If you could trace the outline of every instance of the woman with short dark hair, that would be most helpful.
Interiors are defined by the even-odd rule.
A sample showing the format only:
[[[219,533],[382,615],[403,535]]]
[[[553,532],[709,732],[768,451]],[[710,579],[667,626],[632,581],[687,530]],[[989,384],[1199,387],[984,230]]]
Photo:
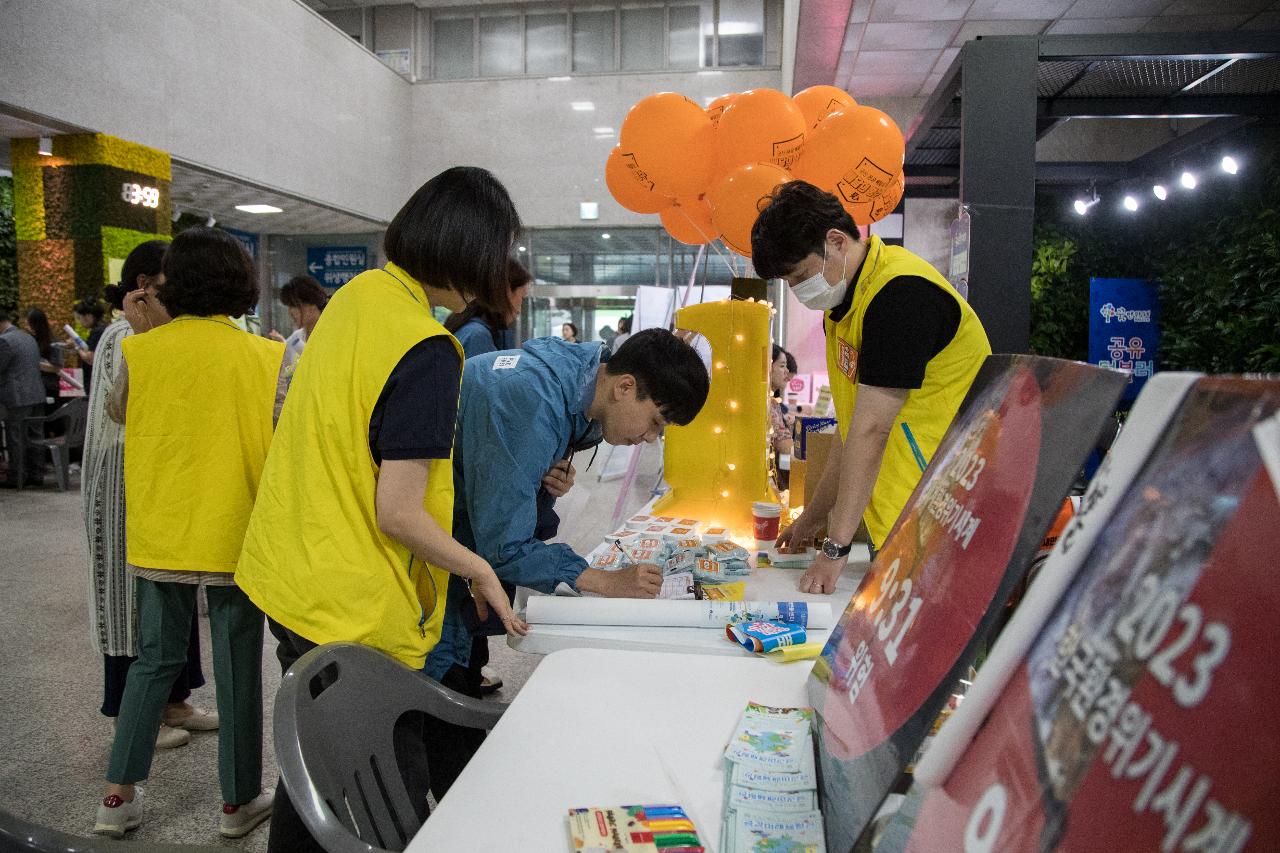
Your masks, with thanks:
[[[135,334],[122,342],[123,363],[107,404],[110,417],[124,424],[127,564],[137,579],[140,655],[128,674],[95,832],[119,838],[142,821],[141,799],[135,783],[147,777],[165,700],[186,657],[188,634],[199,586],[206,587],[219,713],[219,776],[223,802],[218,831],[225,837],[242,837],[270,815],[273,793],[262,789],[262,613],[237,585],[234,574],[270,442],[278,400],[284,348],[281,344],[246,333],[231,320],[257,302],[257,282],[253,263],[235,237],[209,228],[192,228],[176,236],[164,256],[162,281],[124,296],[124,312]]]
[[[279,300],[284,305],[296,329],[286,338],[273,329],[268,336],[286,345],[286,363],[290,372],[301,356],[306,340],[314,329],[328,301],[328,294],[317,280],[307,274],[294,277],[282,287],[279,293]]]
[[[456,591],[473,596],[483,617],[491,606],[509,631],[524,631],[490,565],[450,537],[453,517],[453,443],[463,357],[460,345],[433,316],[426,287],[447,288],[493,312],[509,305],[508,256],[521,222],[503,185],[484,169],[456,167],[439,174],[418,189],[392,220],[383,243],[388,262],[382,269],[365,271],[335,291],[297,367],[267,464],[237,570],[237,580],[268,617],[282,671],[313,646],[335,641],[355,641],[384,651],[416,671],[439,639],[446,591],[457,575]],[[400,772],[424,820],[428,780],[421,766],[429,730],[422,715],[405,715],[395,734],[409,744]],[[278,786],[269,850],[321,850],[306,830],[283,787]],[[446,769],[432,757],[430,782],[438,800]]]
[[[84,386],[86,393],[91,386],[92,371],[96,356],[96,351],[106,327],[104,322],[105,308],[97,298],[86,298],[76,303],[73,310],[76,320],[88,333],[85,339],[87,347],[77,347],[77,353],[82,365]]]

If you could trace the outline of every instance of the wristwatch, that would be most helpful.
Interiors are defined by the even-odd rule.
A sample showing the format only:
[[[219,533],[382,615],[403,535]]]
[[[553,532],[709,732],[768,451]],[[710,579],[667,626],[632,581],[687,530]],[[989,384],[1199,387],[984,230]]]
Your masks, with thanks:
[[[824,538],[820,547],[823,554],[830,559],[838,559],[846,556],[852,551],[852,543],[844,545],[839,545],[829,538]]]

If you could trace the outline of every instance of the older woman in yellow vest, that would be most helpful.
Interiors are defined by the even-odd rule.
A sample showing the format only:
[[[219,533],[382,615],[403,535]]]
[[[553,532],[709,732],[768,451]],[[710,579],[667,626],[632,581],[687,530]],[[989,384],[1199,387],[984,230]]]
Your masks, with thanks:
[[[262,613],[236,585],[233,577],[272,434],[284,354],[284,345],[245,333],[228,318],[252,309],[258,298],[255,268],[239,243],[227,233],[201,227],[178,234],[164,256],[162,281],[126,296],[125,313],[136,333],[122,342],[123,363],[107,404],[109,416],[125,425],[126,563],[137,579],[139,622],[138,660],[130,669],[108,768],[106,796],[99,807],[95,832],[119,838],[142,823],[142,790],[134,785],[148,776],[161,713],[174,678],[183,665],[199,586],[206,586],[219,716],[219,775],[224,803],[218,829],[224,837],[242,837],[269,816],[273,792],[262,790]]]
[[[843,569],[860,519],[866,522],[873,548],[882,546],[991,348],[981,323],[973,309],[931,265],[902,247],[887,245],[875,234],[864,243],[854,222],[837,197],[799,180],[781,186],[759,216],[752,232],[753,265],[760,277],[784,279],[802,305],[824,313],[827,364],[842,446],[830,454],[817,491],[798,519],[779,538],[778,546],[786,551],[811,546],[817,531],[825,525],[828,533],[814,562],[799,581],[799,591],[831,593]]]
[[[507,259],[521,222],[503,185],[481,168],[455,167],[436,176],[418,189],[390,223],[384,239],[386,266],[360,274],[336,291],[313,330],[292,381],[237,567],[237,582],[268,616],[282,672],[314,645],[351,640],[382,650],[416,671],[439,639],[449,573],[466,579],[483,615],[491,605],[509,630],[523,631],[490,564],[452,539],[454,484],[451,458],[462,365],[462,347],[433,316],[425,285],[452,289],[490,311],[510,310]],[[408,743],[402,775],[425,820],[427,777],[420,761],[426,740],[425,717],[406,715],[396,733],[397,743]],[[269,846],[272,851],[320,850],[297,815],[283,786],[277,786]]]

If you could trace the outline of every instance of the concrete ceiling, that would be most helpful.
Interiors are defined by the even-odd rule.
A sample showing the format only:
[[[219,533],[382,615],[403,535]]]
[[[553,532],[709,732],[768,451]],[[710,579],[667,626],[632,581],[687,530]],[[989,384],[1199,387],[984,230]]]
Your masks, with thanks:
[[[795,91],[821,83],[842,87],[858,98],[914,98],[930,96],[964,43],[979,36],[1254,30],[1280,30],[1280,3],[1275,0],[801,0],[794,83]]]

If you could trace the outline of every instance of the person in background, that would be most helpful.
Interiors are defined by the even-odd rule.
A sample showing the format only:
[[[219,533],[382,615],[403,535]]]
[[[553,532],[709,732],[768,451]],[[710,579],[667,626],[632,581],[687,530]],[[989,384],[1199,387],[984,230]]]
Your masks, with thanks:
[[[483,168],[455,167],[440,173],[420,187],[393,218],[384,236],[385,268],[363,272],[336,292],[310,337],[294,378],[263,476],[236,572],[237,581],[268,616],[283,674],[302,655],[320,643],[355,641],[384,652],[417,671],[440,636],[446,586],[451,573],[467,581],[481,614],[492,608],[509,631],[524,632],[490,563],[452,539],[454,481],[451,463],[459,383],[463,370],[462,347],[434,318],[423,284],[447,288],[494,308],[509,299],[508,256],[521,222],[504,186]],[[393,731],[401,776],[424,821],[427,815],[426,716],[405,713]],[[279,786],[267,849],[281,853],[322,849],[307,831],[283,786]]]
[[[95,298],[86,298],[77,303],[73,309],[76,320],[88,333],[85,340],[87,347],[83,348],[77,347],[77,354],[82,364],[84,388],[87,393],[91,385],[92,372],[98,345],[106,327],[104,320],[105,311],[102,302]]]
[[[620,318],[618,322],[618,330],[616,335],[610,346],[611,352],[617,352],[626,341],[631,337],[632,321],[632,316],[628,315]]]
[[[564,585],[579,592],[611,597],[654,598],[660,590],[662,568],[648,563],[611,571],[593,568],[567,545],[542,542],[536,534],[537,496],[546,482],[548,467],[604,440],[616,446],[654,442],[668,423],[687,424],[701,411],[709,389],[708,373],[692,348],[665,330],[651,329],[634,336],[605,363],[600,363],[600,343],[577,345],[550,337],[528,341],[521,350],[491,353],[468,360],[463,377],[453,464],[455,495],[452,530],[458,541],[488,560],[503,581],[551,594]],[[472,645],[467,626],[469,602],[465,585],[451,580],[440,641],[427,658],[425,673],[449,687],[472,696],[479,694],[469,679],[468,660]],[[432,792],[441,798],[483,740],[483,733],[436,720],[430,728]],[[572,485],[572,464],[564,471],[564,491]]]
[[[779,488],[783,489],[787,488],[789,476],[789,458],[793,449],[791,425],[794,421],[794,416],[788,416],[784,410],[783,399],[787,384],[794,373],[788,369],[788,353],[776,344],[772,344],[772,358],[769,375],[770,392],[769,399],[770,429],[769,434],[770,446],[773,451]]]
[[[88,562],[90,637],[95,649],[102,655],[104,676],[101,714],[111,719],[114,728],[131,665],[137,660],[137,624],[136,581],[126,568],[124,469],[124,430],[106,414],[106,403],[121,367],[121,342],[133,332],[123,314],[105,328],[94,351],[97,368],[89,393],[89,406],[81,480]],[[187,702],[192,690],[205,684],[201,665],[198,620],[193,612],[184,666],[174,681],[167,699],[155,747],[170,748],[186,745],[191,737],[189,730],[212,730],[218,728],[218,714],[193,707]],[[106,286],[105,297],[114,310],[122,311],[125,294],[144,288],[154,300],[156,287],[164,281],[161,266],[168,241],[155,240],[136,246],[125,260],[120,284]]]
[[[9,455],[5,481],[1,485],[6,488],[43,485],[43,454],[40,448],[28,445],[24,440],[24,419],[42,414],[45,401],[45,388],[41,376],[39,347],[33,337],[12,323],[12,315],[9,307],[0,307],[0,410],[4,411],[5,445]],[[21,461],[14,454],[21,447],[25,447],[25,459]]]
[[[561,338],[566,341],[573,343],[579,343],[578,329],[574,323],[570,322],[562,323]]]
[[[150,292],[145,288],[127,294],[123,310],[135,334],[121,341],[122,362],[106,406],[110,417],[125,426],[126,560],[138,583],[139,656],[128,675],[94,832],[120,838],[143,820],[142,795],[135,783],[147,778],[165,701],[186,658],[198,587],[206,587],[219,713],[219,777],[223,802],[218,830],[225,837],[242,837],[270,816],[273,792],[262,788],[262,613],[235,583],[234,573],[282,398],[284,345],[243,332],[229,317],[247,312],[259,297],[254,265],[240,243],[226,232],[199,227],[179,233],[164,254],[161,282]]]
[[[273,328],[269,335],[271,339],[284,343],[286,347],[286,363],[291,371],[295,366],[302,353],[307,339],[315,327],[328,301],[328,294],[317,280],[307,274],[294,277],[282,287],[279,293],[279,300],[284,305],[296,329],[286,338]]]
[[[61,353],[55,350],[51,326],[44,311],[38,307],[30,307],[26,314],[27,325],[38,346],[40,357],[40,376],[45,394],[45,404],[43,414],[50,414],[61,404],[59,371],[62,362]]]
[[[495,308],[484,307],[479,299],[473,299],[464,310],[450,315],[444,325],[461,344],[465,359],[491,352],[515,348],[514,321],[519,315],[532,283],[532,276],[520,262],[510,258],[507,263],[507,276],[510,289],[506,303]],[[480,694],[487,695],[497,692],[503,685],[501,677],[489,665],[488,636],[506,633],[499,625],[478,626],[474,637],[469,669],[474,679],[478,680]],[[555,499],[563,493],[547,491],[557,489],[560,480],[549,471],[547,479],[551,483],[539,492],[539,538],[552,539],[558,530],[559,518],[554,511]],[[514,597],[514,586],[504,585],[510,600]]]
[[[506,272],[509,289],[506,298],[500,306],[485,306],[478,298],[473,300],[461,311],[450,315],[444,325],[462,346],[465,358],[499,350],[514,349],[515,343],[514,322],[519,316],[532,284],[532,276],[519,261],[508,259]]]
[[[801,592],[832,593],[846,563],[860,519],[866,521],[873,548],[881,547],[991,349],[978,315],[941,274],[922,259],[901,247],[887,245],[875,234],[862,242],[856,225],[836,196],[800,180],[778,187],[752,227],[752,260],[758,276],[784,279],[802,305],[824,313],[827,361],[841,444],[831,452],[815,494],[799,517],[778,537],[779,550],[804,550],[821,527],[828,529],[821,551],[797,585]]]

